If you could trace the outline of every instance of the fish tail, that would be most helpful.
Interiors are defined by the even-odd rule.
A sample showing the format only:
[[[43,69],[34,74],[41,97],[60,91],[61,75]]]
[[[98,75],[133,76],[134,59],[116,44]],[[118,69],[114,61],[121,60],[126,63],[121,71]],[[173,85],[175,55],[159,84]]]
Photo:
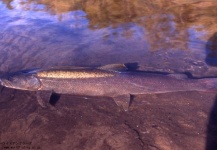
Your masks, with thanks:
[[[204,89],[203,91],[210,92],[217,92],[217,78],[203,78],[205,79],[200,79],[200,80],[203,84],[203,88],[204,86],[203,90]]]

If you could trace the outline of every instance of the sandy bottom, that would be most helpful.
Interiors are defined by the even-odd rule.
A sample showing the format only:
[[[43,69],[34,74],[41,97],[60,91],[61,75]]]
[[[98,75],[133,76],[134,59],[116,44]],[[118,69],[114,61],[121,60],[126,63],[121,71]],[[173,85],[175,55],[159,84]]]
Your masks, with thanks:
[[[15,90],[5,88],[1,90],[0,105],[0,146],[2,150],[11,148],[18,149],[67,150],[150,150],[202,150],[215,149],[217,136],[217,127],[215,110],[217,106],[215,101],[216,97],[214,93],[184,92],[161,94],[136,96],[130,107],[129,111],[125,112],[115,104],[111,98],[89,98],[87,99],[70,95],[62,95],[55,107],[51,106],[43,108],[37,103],[34,92]]]

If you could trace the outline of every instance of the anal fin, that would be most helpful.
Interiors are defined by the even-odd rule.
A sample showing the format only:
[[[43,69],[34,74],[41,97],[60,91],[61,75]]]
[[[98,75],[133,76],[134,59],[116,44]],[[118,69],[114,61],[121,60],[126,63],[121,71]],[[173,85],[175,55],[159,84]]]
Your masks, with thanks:
[[[128,111],[129,107],[131,103],[132,96],[129,94],[125,94],[127,95],[122,95],[114,97],[113,98],[114,102],[119,106],[121,107],[126,111]]]

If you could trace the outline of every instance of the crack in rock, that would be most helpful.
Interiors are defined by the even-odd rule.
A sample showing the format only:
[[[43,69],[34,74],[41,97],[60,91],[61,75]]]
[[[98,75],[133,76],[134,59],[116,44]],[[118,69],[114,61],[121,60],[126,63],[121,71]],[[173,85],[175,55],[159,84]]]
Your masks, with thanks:
[[[135,132],[138,137],[138,141],[139,140],[141,144],[140,144],[143,150],[144,148],[144,146],[145,144],[141,137],[140,132],[136,129],[131,126],[126,120],[124,123],[128,128],[134,132]]]

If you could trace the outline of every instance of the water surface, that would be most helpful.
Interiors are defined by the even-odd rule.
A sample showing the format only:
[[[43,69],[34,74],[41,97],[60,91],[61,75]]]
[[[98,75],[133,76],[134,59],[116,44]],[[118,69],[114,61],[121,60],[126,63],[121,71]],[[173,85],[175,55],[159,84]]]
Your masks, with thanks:
[[[170,1],[164,0],[79,0],[74,1],[68,0],[38,0],[2,0],[0,3],[0,53],[1,57],[0,62],[0,71],[4,72],[13,71],[30,68],[54,66],[98,66],[113,63],[128,63],[137,62],[140,66],[139,70],[174,72],[189,72],[196,76],[217,76],[217,66],[216,42],[217,2],[213,0],[206,1],[192,0],[174,0]]]

